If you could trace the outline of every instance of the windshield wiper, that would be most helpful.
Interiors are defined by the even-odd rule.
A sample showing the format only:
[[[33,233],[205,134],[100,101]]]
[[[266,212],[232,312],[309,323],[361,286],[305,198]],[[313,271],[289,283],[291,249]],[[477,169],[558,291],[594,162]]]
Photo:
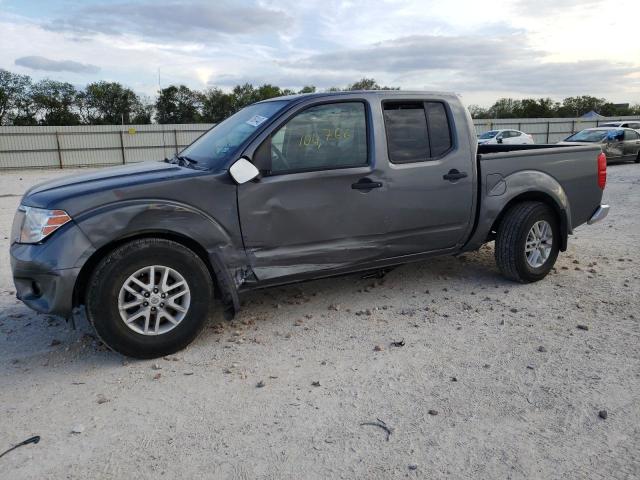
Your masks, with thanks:
[[[179,155],[174,155],[171,159],[165,158],[165,162],[179,165],[180,166],[191,167],[196,168],[195,165],[197,165],[198,161],[191,158],[187,156]]]

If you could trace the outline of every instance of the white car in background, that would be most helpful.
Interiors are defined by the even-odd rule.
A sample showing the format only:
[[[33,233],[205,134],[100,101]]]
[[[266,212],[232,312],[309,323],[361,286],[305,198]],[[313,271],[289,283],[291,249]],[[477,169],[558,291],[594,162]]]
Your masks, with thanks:
[[[632,121],[626,120],[628,121],[619,121],[609,122],[603,123],[598,125],[598,127],[610,127],[625,128],[629,128],[635,130],[640,133],[640,120],[630,120]]]
[[[535,144],[532,136],[521,131],[508,129],[503,129],[501,130],[490,130],[478,136],[478,144]]]

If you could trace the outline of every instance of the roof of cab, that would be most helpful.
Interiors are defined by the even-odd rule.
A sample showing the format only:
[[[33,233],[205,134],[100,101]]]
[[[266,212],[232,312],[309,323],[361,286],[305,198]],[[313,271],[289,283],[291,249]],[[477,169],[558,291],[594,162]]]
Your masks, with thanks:
[[[275,97],[257,102],[258,103],[262,103],[274,101],[288,100],[293,101],[304,99],[329,97],[338,96],[349,96],[367,94],[365,95],[386,96],[394,96],[405,97],[425,95],[431,96],[454,97],[459,98],[458,94],[450,92],[426,91],[385,90],[351,90],[347,91],[321,92],[314,93],[298,94]]]

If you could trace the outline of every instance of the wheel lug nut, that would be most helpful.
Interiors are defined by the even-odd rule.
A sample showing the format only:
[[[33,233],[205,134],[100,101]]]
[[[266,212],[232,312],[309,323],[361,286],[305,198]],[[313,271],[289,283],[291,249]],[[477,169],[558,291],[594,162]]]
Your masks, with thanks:
[[[147,299],[150,295],[147,291],[144,295]]]
[[[145,301],[143,304],[145,307],[148,306],[148,302]]]
[[[153,293],[158,293],[158,289],[156,288],[154,288],[153,291]]]
[[[162,293],[161,296],[161,298],[165,298],[166,296],[166,294]]]
[[[164,303],[160,303],[160,307],[164,307]]]
[[[151,307],[151,310],[154,311],[156,310],[156,307]]]

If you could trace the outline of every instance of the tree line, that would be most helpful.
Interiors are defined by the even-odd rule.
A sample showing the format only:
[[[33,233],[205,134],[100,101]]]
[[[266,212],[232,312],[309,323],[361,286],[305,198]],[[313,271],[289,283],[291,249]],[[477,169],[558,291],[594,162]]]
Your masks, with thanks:
[[[478,119],[532,118],[556,118],[579,117],[593,110],[601,115],[607,117],[640,115],[640,104],[630,106],[626,104],[615,104],[602,98],[585,95],[584,96],[568,97],[559,102],[548,98],[529,98],[521,99],[503,98],[498,100],[490,108],[485,108],[475,105],[470,105],[469,110],[473,118]]]
[[[60,125],[142,124],[218,123],[245,106],[258,101],[284,95],[316,92],[316,87],[310,85],[296,91],[269,84],[257,86],[248,83],[235,86],[229,93],[215,86],[199,91],[183,85],[172,85],[160,89],[155,99],[139,95],[129,88],[117,82],[100,81],[91,83],[80,89],[70,83],[47,79],[34,81],[27,75],[16,74],[0,68],[0,125]],[[640,104],[633,107],[622,107],[595,97],[583,96],[566,98],[561,102],[556,102],[548,98],[516,100],[508,98],[501,99],[487,109],[472,104],[469,108],[474,118],[510,118],[565,117],[579,116],[593,109],[606,116],[627,115],[640,115]],[[398,87],[381,86],[373,78],[364,78],[345,87],[332,87],[326,91],[362,90],[399,90]]]

